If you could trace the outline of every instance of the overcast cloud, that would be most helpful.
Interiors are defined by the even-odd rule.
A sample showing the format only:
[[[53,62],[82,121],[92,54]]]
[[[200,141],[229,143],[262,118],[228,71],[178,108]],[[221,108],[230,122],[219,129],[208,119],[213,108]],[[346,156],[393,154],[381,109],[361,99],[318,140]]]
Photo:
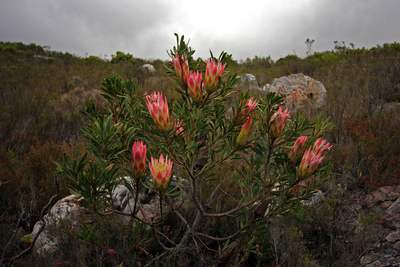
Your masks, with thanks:
[[[0,41],[22,42],[28,44],[49,45],[52,50],[72,53],[79,56],[94,55],[108,58],[117,51],[129,53],[135,57],[147,59],[168,59],[166,51],[175,46],[175,32],[190,39],[190,44],[196,51],[195,57],[208,58],[210,48],[216,56],[222,51],[233,54],[234,59],[244,59],[256,56],[270,56],[275,60],[287,55],[295,53],[301,57],[306,56],[307,48],[304,41],[308,38],[314,39],[313,50],[320,52],[333,49],[335,41],[344,41],[348,44],[353,42],[356,47],[370,48],[380,44],[400,41],[400,1],[394,0],[279,0],[249,0],[245,1],[227,0],[205,0],[199,1],[181,0],[5,0],[0,0]]]

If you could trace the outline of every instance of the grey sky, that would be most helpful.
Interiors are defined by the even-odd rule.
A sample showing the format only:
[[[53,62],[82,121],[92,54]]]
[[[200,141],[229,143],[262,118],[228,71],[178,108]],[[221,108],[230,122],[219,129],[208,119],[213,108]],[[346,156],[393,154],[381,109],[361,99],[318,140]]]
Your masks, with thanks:
[[[195,57],[208,58],[210,48],[216,56],[222,51],[233,54],[234,59],[243,59],[269,55],[275,60],[287,55],[295,53],[302,58],[306,55],[307,48],[304,42],[307,38],[314,39],[313,51],[333,50],[333,41],[344,41],[348,44],[353,42],[356,47],[370,48],[378,44],[400,42],[400,1],[396,0],[265,0],[204,0],[200,1],[184,0],[7,0],[0,0],[0,41],[9,41],[49,45],[52,50],[72,53],[81,56],[92,55],[109,57],[117,51],[122,51],[143,59],[167,59],[166,50],[175,45],[175,32],[190,39],[190,44],[196,51]]]

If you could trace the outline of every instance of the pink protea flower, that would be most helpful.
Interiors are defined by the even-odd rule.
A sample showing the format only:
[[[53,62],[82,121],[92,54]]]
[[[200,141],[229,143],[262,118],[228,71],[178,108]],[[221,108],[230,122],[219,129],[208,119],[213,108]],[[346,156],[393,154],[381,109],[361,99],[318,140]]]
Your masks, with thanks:
[[[322,154],[329,150],[334,146],[332,144],[330,147],[330,143],[324,144],[328,141],[327,140],[323,140],[320,138],[318,138],[314,144],[313,148],[314,148],[316,154],[320,153]]]
[[[187,58],[183,56],[176,55],[176,56],[172,58],[172,62],[174,66],[176,75],[180,84],[182,86],[186,84],[186,80],[187,76],[189,73],[189,64]]]
[[[246,103],[243,108],[237,116],[235,120],[235,124],[239,125],[244,123],[246,119],[254,110],[257,107],[258,103],[257,101],[253,101],[253,97],[251,97]]]
[[[238,145],[244,145],[246,143],[250,128],[250,127],[252,120],[250,117],[247,117],[247,121],[246,122],[243,126],[239,135],[236,142],[237,142]]]
[[[131,162],[132,160],[131,168],[133,177],[135,178],[139,178],[143,177],[146,171],[146,154],[147,148],[145,144],[143,144],[143,141],[139,142],[135,141],[132,147],[132,157]]]
[[[159,131],[164,132],[168,131],[170,128],[170,123],[169,112],[167,100],[165,97],[165,101],[162,97],[162,93],[160,92],[159,91],[157,95],[155,91],[154,93],[150,95],[152,96],[146,100],[148,101],[146,104],[156,126]]]
[[[193,101],[198,102],[200,102],[202,99],[203,95],[202,86],[203,76],[202,72],[197,72],[199,71],[195,72],[190,72],[187,76],[187,84],[189,93],[193,100]]]
[[[156,189],[161,192],[165,191],[169,184],[170,179],[172,172],[173,163],[170,158],[168,161],[168,156],[166,156],[165,161],[163,156],[161,153],[159,160],[155,159],[151,156],[151,163],[149,163],[149,167],[153,183]]]
[[[271,121],[272,123],[270,127],[269,134],[270,134],[272,138],[276,139],[279,138],[283,131],[286,124],[286,122],[289,116],[289,112],[287,108],[283,113],[282,111],[282,107],[280,106],[276,113],[273,114],[271,118]]]
[[[300,179],[304,179],[310,176],[315,170],[322,161],[324,157],[321,156],[321,153],[316,154],[315,151],[310,148],[306,150],[304,154],[298,170],[298,175]]]
[[[183,123],[180,121],[176,121],[178,122],[175,122],[174,126],[176,130],[175,129],[175,134],[176,136],[180,135],[181,131],[182,133],[183,131],[182,136],[186,136],[186,133],[184,132]]]
[[[288,158],[292,161],[294,162],[298,157],[304,153],[305,149],[305,143],[307,140],[308,139],[307,136],[300,136],[295,142],[288,155]]]
[[[219,79],[222,75],[226,64],[222,65],[220,61],[216,66],[214,58],[212,62],[210,61],[212,60],[208,59],[206,65],[206,72],[205,77],[204,86],[207,92],[210,93],[214,92],[218,87]]]

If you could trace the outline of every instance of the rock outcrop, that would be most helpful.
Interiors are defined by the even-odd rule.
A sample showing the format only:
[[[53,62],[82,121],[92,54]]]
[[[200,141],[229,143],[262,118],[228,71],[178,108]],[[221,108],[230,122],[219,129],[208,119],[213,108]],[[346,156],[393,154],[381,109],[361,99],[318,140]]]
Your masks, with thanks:
[[[385,266],[400,266],[400,185],[396,186],[386,186],[382,187],[368,195],[364,200],[363,205],[364,208],[371,209],[375,214],[379,216],[379,232],[381,239],[375,246],[372,251],[372,252],[362,257],[359,264],[366,267]]]
[[[85,224],[90,222],[94,219],[90,216],[84,218],[84,216],[86,209],[80,205],[81,197],[74,195],[70,195],[58,201],[51,209],[48,214],[44,216],[44,220],[46,221],[46,225],[53,225],[57,226],[61,220],[65,220],[67,219],[71,221],[74,227],[77,227],[82,220]],[[42,232],[38,238],[34,246],[34,250],[39,251],[46,252],[50,252],[55,250],[58,243],[57,237],[49,233],[46,229]],[[34,239],[37,235],[41,227],[42,223],[40,220],[34,226],[33,230],[31,234],[31,238]]]
[[[274,92],[280,95],[284,98],[284,105],[292,111],[300,110],[309,107],[320,108],[325,104],[327,95],[327,91],[322,83],[310,77],[303,74],[292,74],[292,75],[275,79],[270,86],[264,89],[269,92]]]

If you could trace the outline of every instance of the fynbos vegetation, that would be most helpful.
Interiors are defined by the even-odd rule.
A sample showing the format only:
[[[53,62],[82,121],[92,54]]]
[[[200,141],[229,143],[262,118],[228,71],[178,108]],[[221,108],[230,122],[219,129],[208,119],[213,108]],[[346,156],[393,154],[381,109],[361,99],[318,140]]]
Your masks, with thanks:
[[[212,55],[209,60],[193,59],[193,52],[181,38],[170,53],[172,62],[157,60],[149,62],[118,51],[111,61],[94,56],[82,58],[66,53],[55,52],[35,44],[0,42],[0,51],[0,258],[4,265],[13,261],[15,266],[50,266],[59,264],[75,266],[191,265],[208,266],[356,266],[360,258],[374,243],[377,217],[372,213],[355,213],[352,205],[368,192],[380,186],[400,184],[400,130],[399,123],[400,77],[400,43],[387,44],[370,49],[356,49],[335,43],[335,51],[310,54],[303,59],[291,54],[275,62],[268,57],[256,57],[239,63],[226,53],[217,58]],[[271,94],[262,98],[236,92],[237,76],[252,72],[262,85],[289,74],[302,73],[322,82],[328,92],[327,106],[319,110],[306,110],[301,114],[290,113],[279,107],[280,98]],[[73,227],[68,220],[45,228],[48,233],[57,237],[57,249],[52,252],[32,252],[16,260],[12,259],[30,246],[29,234],[50,199],[57,192],[54,180],[58,165],[59,199],[73,193],[83,196],[82,205],[95,214],[95,223]],[[128,222],[117,215],[120,211],[113,207],[112,190],[122,184],[127,187],[134,200]],[[155,210],[150,216],[139,216],[142,203],[138,199],[150,190],[154,192]],[[302,206],[300,200],[309,198],[319,187],[325,194],[325,200],[317,207]],[[157,75],[141,72],[140,67],[146,63],[152,64],[157,71]],[[231,97],[236,104],[227,118],[225,102]],[[175,207],[173,197],[181,197],[184,204]],[[183,179],[171,185],[173,174]]]

